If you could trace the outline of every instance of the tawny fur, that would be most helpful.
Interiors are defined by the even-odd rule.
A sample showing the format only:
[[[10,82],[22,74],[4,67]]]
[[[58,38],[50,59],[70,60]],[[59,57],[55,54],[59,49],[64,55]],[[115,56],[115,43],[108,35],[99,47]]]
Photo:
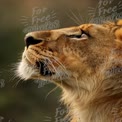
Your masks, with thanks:
[[[20,77],[26,79],[44,79],[53,81],[57,85],[62,88],[62,95],[61,99],[70,111],[68,115],[72,118],[72,122],[122,122],[122,19],[113,23],[109,22],[101,25],[93,24],[87,24],[81,25],[77,27],[66,28],[57,30],[45,31],[39,31],[30,33],[26,35],[25,40],[29,37],[33,37],[35,39],[42,40],[39,44],[31,45],[27,48],[26,47],[23,56],[22,61],[18,67],[17,71]],[[33,67],[36,66],[36,62],[47,58],[52,63],[46,64],[52,70],[57,73],[53,76],[44,76],[40,74],[38,69]],[[59,61],[54,61],[54,57]],[[81,35],[81,37],[78,36]]]

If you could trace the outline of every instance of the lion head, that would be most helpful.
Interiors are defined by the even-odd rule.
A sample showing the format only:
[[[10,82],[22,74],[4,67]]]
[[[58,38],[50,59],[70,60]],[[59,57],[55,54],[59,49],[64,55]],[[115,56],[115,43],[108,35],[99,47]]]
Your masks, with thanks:
[[[79,81],[87,77],[91,77],[97,74],[98,74],[105,78],[107,73],[113,73],[109,71],[116,67],[120,67],[122,63],[121,58],[122,60],[122,30],[121,25],[122,27],[122,22],[121,20],[114,23],[107,23],[99,25],[100,24],[85,24],[78,26],[61,29],[45,31],[39,31],[28,33],[25,37],[25,42],[26,44],[25,49],[23,53],[22,60],[19,65],[18,68],[17,72],[19,76],[23,79],[37,79],[48,80],[53,81],[58,84],[63,84],[71,87],[75,86],[75,83],[71,83],[70,80],[78,79],[78,81]]]
[[[53,82],[62,88],[64,93],[63,94],[62,99],[71,109],[71,115],[76,116],[75,114],[78,113],[78,118],[82,118],[78,122],[84,121],[85,122],[91,122],[91,117],[93,120],[93,122],[98,122],[99,118],[103,122],[112,122],[113,120],[110,113],[106,110],[111,110],[113,103],[109,104],[102,104],[108,101],[120,101],[115,103],[116,106],[119,106],[118,111],[120,108],[120,104],[122,96],[122,20],[119,20],[115,22],[108,22],[104,24],[83,24],[83,25],[54,30],[44,31],[39,31],[28,33],[25,37],[25,42],[26,46],[22,56],[22,59],[18,66],[17,71],[17,75],[21,78],[26,80],[29,79],[35,79],[48,80]],[[101,114],[98,116],[96,116],[99,107]],[[86,107],[86,113],[82,115],[82,110],[84,111]],[[97,102],[97,108],[95,106]],[[87,111],[91,111],[91,113]]]

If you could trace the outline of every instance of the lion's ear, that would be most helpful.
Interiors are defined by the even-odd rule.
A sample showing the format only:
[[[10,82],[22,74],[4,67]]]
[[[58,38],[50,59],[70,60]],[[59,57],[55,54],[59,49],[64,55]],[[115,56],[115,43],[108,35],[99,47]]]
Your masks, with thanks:
[[[121,28],[122,24],[122,21],[120,21],[119,23],[118,21],[118,25],[121,27],[115,31],[115,35],[117,44],[117,48],[118,47],[122,49],[122,26]],[[121,24],[121,25],[120,26],[120,24]]]

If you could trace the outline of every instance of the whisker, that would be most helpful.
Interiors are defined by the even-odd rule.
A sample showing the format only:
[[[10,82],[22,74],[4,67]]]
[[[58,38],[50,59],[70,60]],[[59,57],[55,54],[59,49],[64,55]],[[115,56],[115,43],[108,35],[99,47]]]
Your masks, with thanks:
[[[68,13],[72,13],[68,11],[70,10],[65,9],[65,12],[68,17],[72,20],[74,21],[72,22],[75,22],[78,26],[80,24],[79,21],[78,22],[76,18],[73,18],[75,17]]]
[[[61,79],[61,76],[56,69],[52,62],[49,58],[46,58],[50,63],[52,67],[58,75]]]
[[[56,64],[60,66],[59,67],[63,70],[66,76],[67,75],[68,77],[68,72],[67,74],[66,70],[64,70],[64,69],[59,63],[55,61]]]
[[[56,63],[61,66],[61,67],[67,76],[69,76],[67,72],[66,73],[66,69],[62,63],[57,59],[55,58],[57,57],[52,57],[55,59],[53,60],[57,62],[54,63]]]
[[[60,79],[61,84],[60,85],[63,86],[63,84],[62,84],[62,77],[59,72],[56,69],[51,60],[48,58],[47,59],[51,63],[51,66],[54,68],[55,72],[57,73]],[[56,60],[56,58],[54,58],[54,56],[53,57],[55,60],[54,61],[59,61],[55,63],[58,63],[59,66],[64,67],[63,64],[61,64],[61,62],[60,63],[58,63],[60,61]],[[67,74],[65,70],[65,74]]]
[[[11,87],[16,88],[17,87],[19,83],[22,79],[21,78]]]
[[[65,66],[55,57],[53,55],[53,57],[55,60],[56,61],[62,66],[64,70],[66,70]]]
[[[70,14],[66,13],[68,17],[69,17],[78,25],[79,25],[79,21],[78,23]]]
[[[66,69],[60,61],[55,57],[52,58],[54,58],[54,62],[55,61],[61,65],[64,70],[66,70]]]
[[[81,23],[78,17],[73,13],[72,9],[69,9],[69,10],[74,17],[79,23],[80,25]]]
[[[16,78],[17,80],[17,76],[15,74],[14,76],[10,78],[8,82],[13,82]]]
[[[45,100],[46,100],[48,96],[58,88],[58,86],[56,86],[56,87],[52,89],[52,90],[48,92],[45,98]]]
[[[79,9],[77,8],[78,13],[81,20],[82,23],[83,21],[82,16]]]
[[[92,17],[89,17],[88,22],[89,24],[90,22],[95,16],[96,11],[97,13],[97,8],[99,7],[95,7],[93,12],[91,13],[95,14],[90,16]],[[89,6],[89,8],[90,8],[90,7]],[[91,9],[92,9],[92,8],[91,7]]]

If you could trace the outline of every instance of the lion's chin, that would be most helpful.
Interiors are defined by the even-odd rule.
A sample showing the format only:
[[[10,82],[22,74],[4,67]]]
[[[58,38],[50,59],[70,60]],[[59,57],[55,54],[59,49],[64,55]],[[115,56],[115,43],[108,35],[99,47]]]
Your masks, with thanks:
[[[25,80],[30,79],[33,77],[37,76],[38,72],[38,70],[33,66],[29,64],[28,64],[26,60],[22,60],[19,64],[16,71],[17,76],[21,77],[20,78]]]
[[[64,79],[68,76],[63,72],[62,73],[60,69],[58,70],[57,68],[57,73],[51,75],[47,74],[49,75],[45,74],[39,74],[41,73],[39,67],[34,66],[29,63],[28,62],[26,59],[22,59],[22,60],[18,65],[16,72],[17,76],[24,80],[33,79],[44,80],[48,81],[46,80],[50,81],[54,81],[53,82],[58,80],[59,81]],[[42,71],[42,68],[41,69]]]

